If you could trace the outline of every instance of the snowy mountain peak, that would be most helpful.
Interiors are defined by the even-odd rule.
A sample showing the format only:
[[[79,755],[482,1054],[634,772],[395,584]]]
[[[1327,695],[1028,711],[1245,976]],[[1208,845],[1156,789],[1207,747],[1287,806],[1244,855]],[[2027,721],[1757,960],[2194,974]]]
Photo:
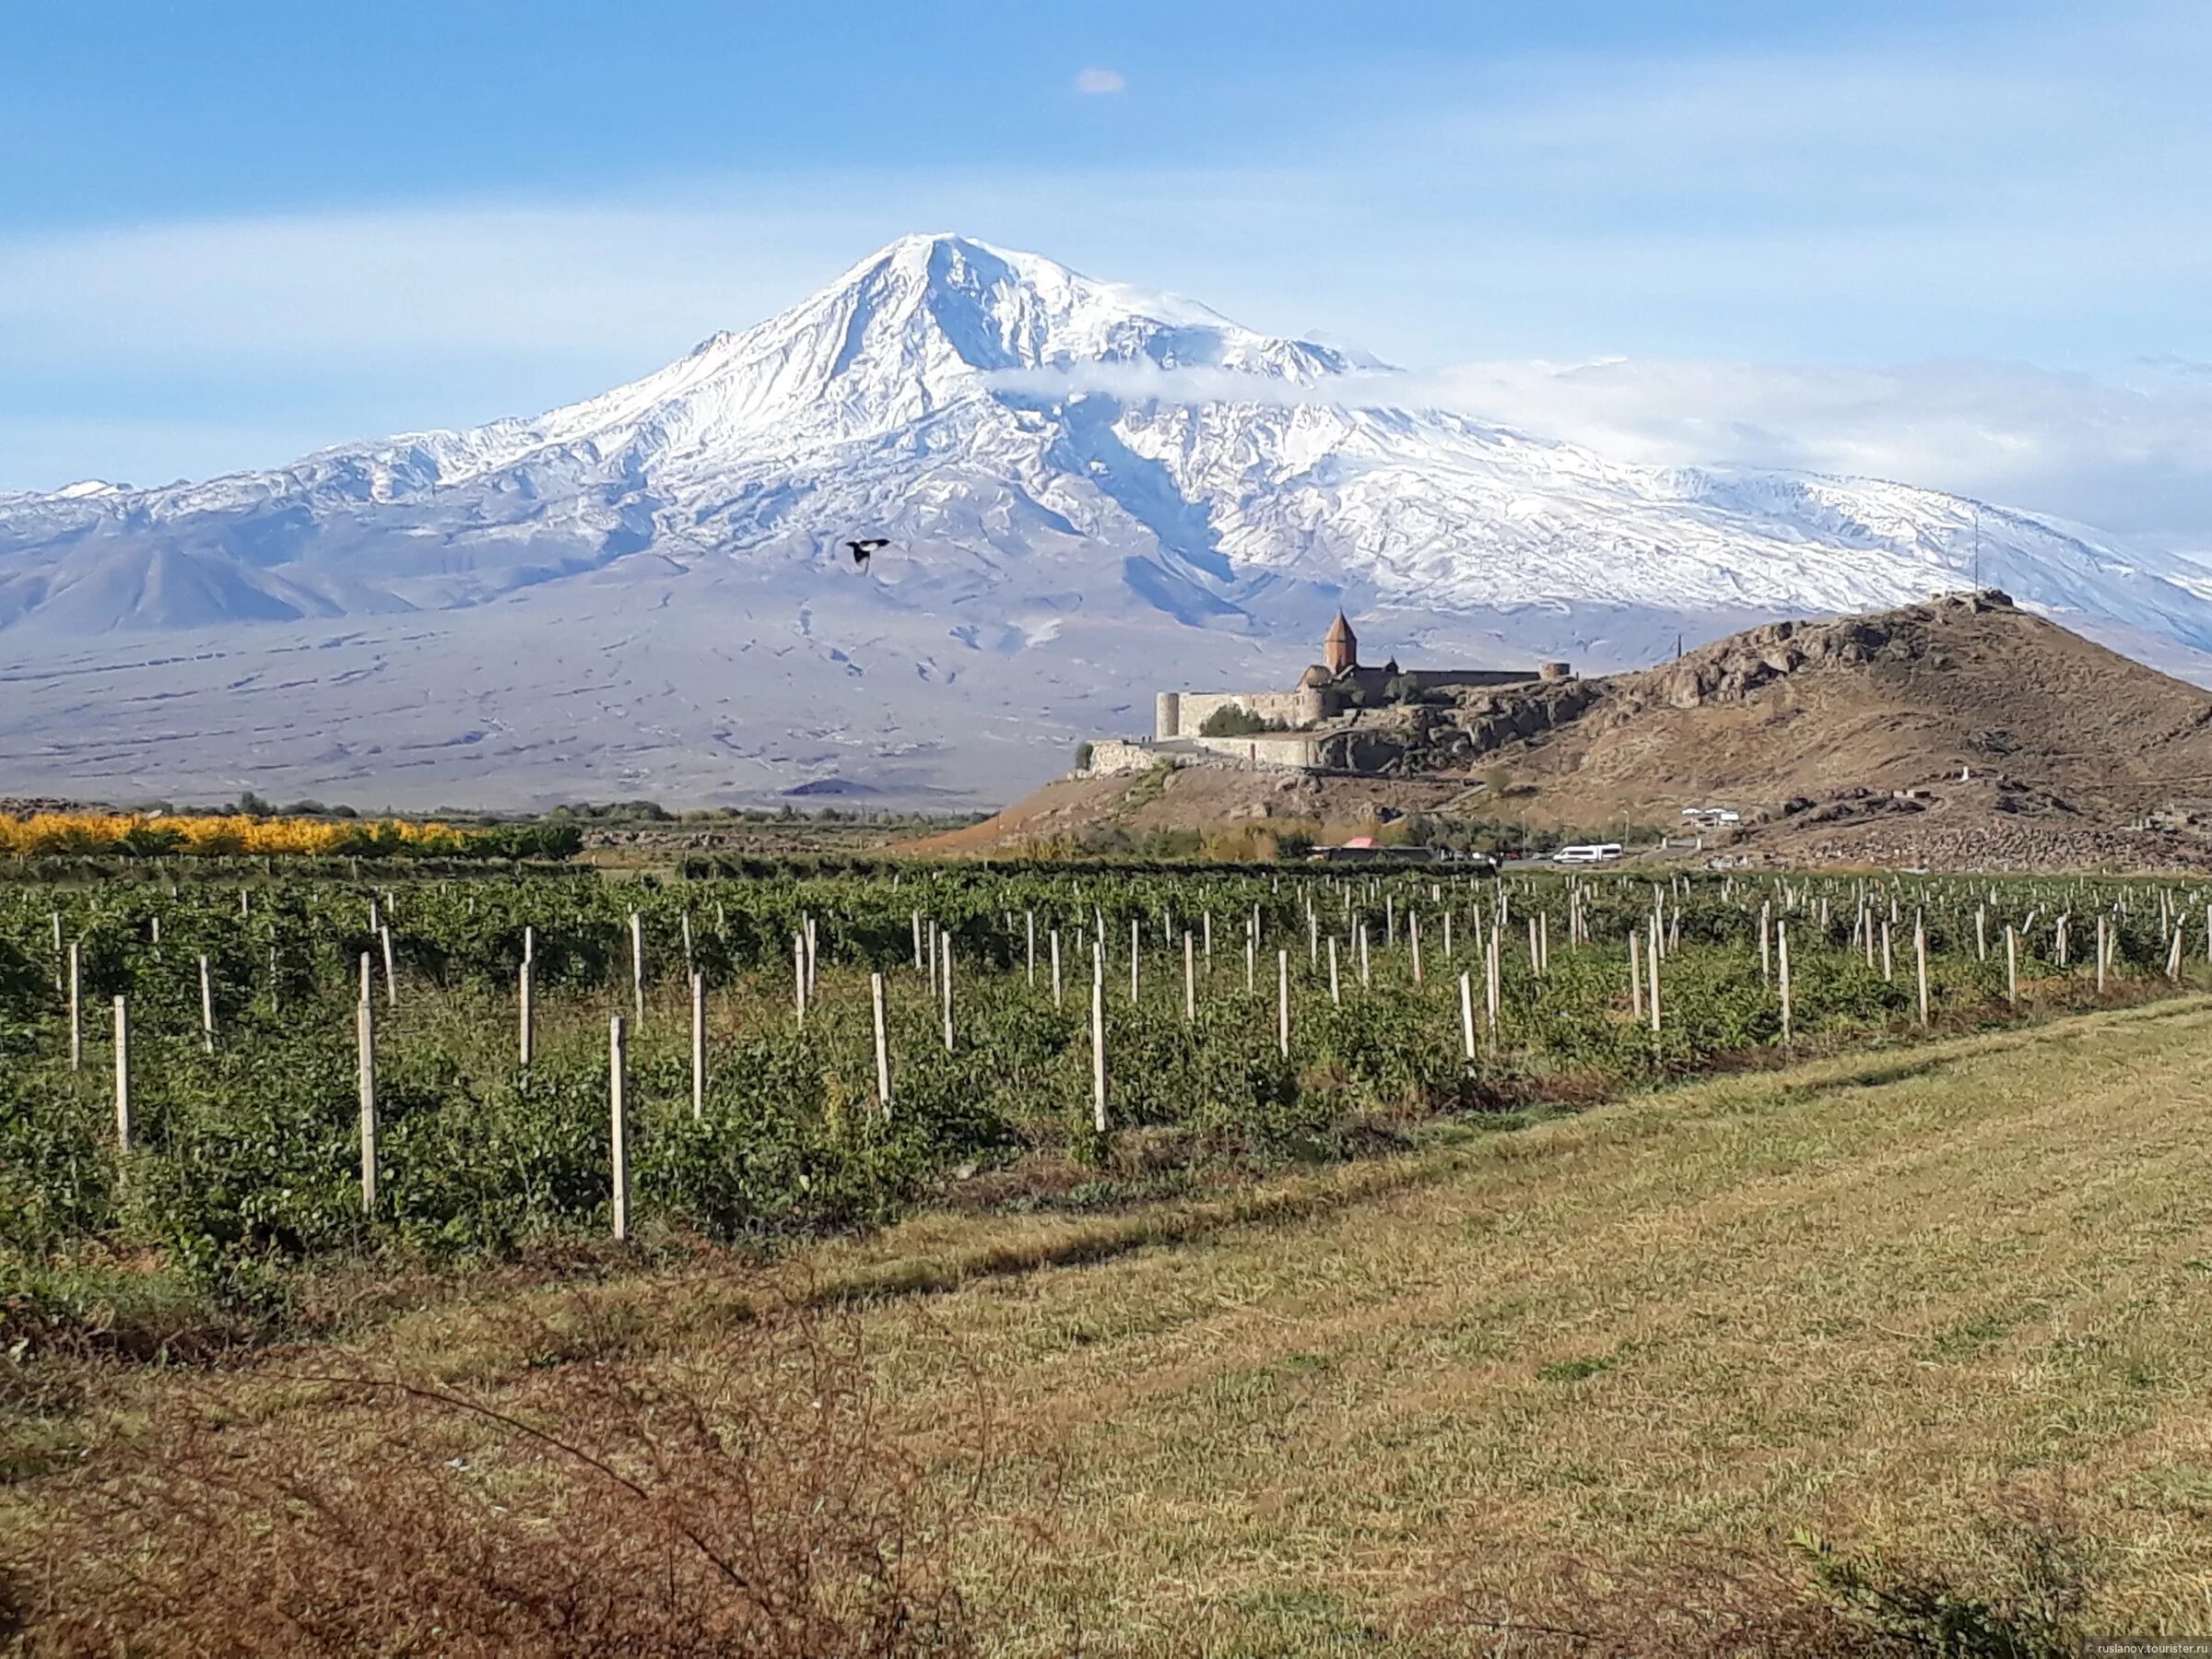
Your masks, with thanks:
[[[886,535],[899,548],[866,590],[919,608],[978,606],[1008,617],[1048,595],[1060,610],[1120,606],[1253,638],[1312,613],[1394,607],[1444,630],[1537,607],[1724,620],[1893,606],[1963,582],[1974,532],[1970,504],[1901,485],[1640,467],[1447,412],[1395,406],[1378,366],[1326,344],[1263,335],[1191,300],[1094,278],[1041,255],[940,232],[898,238],[787,310],[601,395],[543,414],[332,449],[284,468],[143,492],[91,487],[0,500],[0,629],[23,619],[71,631],[468,606],[586,574],[612,583],[651,554],[664,570],[718,560],[769,581],[816,581],[846,535]],[[2076,528],[1993,510],[1982,515],[1984,575],[2030,603],[2144,629],[2212,649],[2212,582],[2199,568],[2146,548],[2122,554]]]
[[[982,388],[990,377],[1028,371],[1066,371],[1092,365],[1142,365],[1159,369],[1220,369],[1302,381],[1345,371],[1348,362],[1330,348],[1261,335],[1190,300],[1090,278],[1050,259],[950,234],[903,237],[854,265],[824,290],[740,335],[718,337],[721,357],[733,375],[756,376],[761,365],[804,365],[806,371],[785,388],[799,398],[836,387],[829,405],[908,418]]]
[[[714,334],[682,359],[615,391],[531,421],[500,422],[476,434],[428,434],[420,441],[448,483],[512,464],[529,452],[582,447],[600,456],[632,451],[642,461],[693,469],[763,445],[785,452],[886,434],[994,394],[1026,378],[1077,386],[1087,370],[1249,375],[1266,384],[1310,384],[1349,372],[1354,362],[1333,347],[1263,335],[1182,298],[1093,279],[1044,257],[941,232],[900,238],[853,265],[825,288],[750,329]]]

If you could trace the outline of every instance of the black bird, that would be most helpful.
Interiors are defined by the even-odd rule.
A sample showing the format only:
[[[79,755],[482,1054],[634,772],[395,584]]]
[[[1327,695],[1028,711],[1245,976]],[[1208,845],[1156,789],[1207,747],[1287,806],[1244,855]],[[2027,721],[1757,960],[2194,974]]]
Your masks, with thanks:
[[[845,544],[851,551],[856,567],[864,571],[867,568],[871,556],[876,552],[890,545],[888,539],[880,537],[849,540]]]

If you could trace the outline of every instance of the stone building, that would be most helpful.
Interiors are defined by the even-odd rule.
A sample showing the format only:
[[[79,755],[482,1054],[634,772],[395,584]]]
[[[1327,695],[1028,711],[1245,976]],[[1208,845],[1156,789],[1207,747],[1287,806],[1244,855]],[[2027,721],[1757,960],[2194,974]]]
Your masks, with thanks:
[[[1312,771],[1322,768],[1322,741],[1359,711],[1384,709],[1442,689],[1507,687],[1570,677],[1570,665],[1555,662],[1523,670],[1405,669],[1394,659],[1373,667],[1359,663],[1358,638],[1341,610],[1324,634],[1322,661],[1308,667],[1288,690],[1169,690],[1157,693],[1152,737],[1093,741],[1087,770],[1094,773],[1141,771],[1165,759],[1220,759],[1252,765]],[[1267,730],[1230,735],[1206,733],[1206,723],[1226,708],[1266,724]]]
[[[1394,658],[1376,667],[1359,664],[1357,635],[1340,609],[1324,635],[1323,660],[1307,667],[1290,690],[1162,691],[1156,696],[1155,742],[1199,738],[1206,721],[1224,707],[1234,707],[1288,731],[1306,730],[1359,708],[1383,707],[1437,689],[1500,687],[1569,677],[1570,665],[1547,662],[1534,669],[1403,669]]]

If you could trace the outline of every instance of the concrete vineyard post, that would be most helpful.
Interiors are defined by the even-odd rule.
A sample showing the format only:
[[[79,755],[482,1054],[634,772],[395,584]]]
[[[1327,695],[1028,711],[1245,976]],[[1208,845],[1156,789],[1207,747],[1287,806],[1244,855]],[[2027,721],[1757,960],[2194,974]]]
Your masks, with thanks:
[[[1886,918],[1880,922],[1880,950],[1882,977],[1887,983],[1894,981],[1892,947],[1890,924]]]
[[[630,1177],[625,1099],[627,1044],[624,1018],[618,1015],[610,1018],[609,1038],[610,1188],[612,1233],[616,1241],[626,1241],[629,1234]]]
[[[1287,1058],[1290,1051],[1290,1017],[1288,959],[1287,949],[1278,949],[1277,1002],[1278,1047],[1282,1055]]]
[[[215,1030],[211,976],[208,958],[203,952],[198,959],[198,969],[203,1042],[205,1053],[211,1054],[215,1052]]]
[[[1327,940],[1327,958],[1329,987],[1332,1006],[1341,1006],[1341,1000],[1337,942],[1336,938],[1333,933]]]
[[[396,1008],[396,983],[394,946],[388,921],[380,930],[379,934],[383,965],[387,1008]]]
[[[805,947],[803,935],[794,933],[793,938],[794,995],[796,1018],[800,1026],[804,1028],[807,1008],[807,1001],[805,965]]]
[[[113,1100],[118,1154],[129,1154],[132,1145],[131,1071],[127,997],[118,994],[113,1001]]]
[[[1025,911],[1026,968],[1028,985],[1031,990],[1035,989],[1037,962],[1035,920],[1033,910]]]
[[[1924,1029],[1929,1024],[1929,983],[1924,921],[1916,917],[1914,930],[1914,942],[1919,1023]]]
[[[81,943],[73,940],[68,944],[66,967],[69,1029],[69,1064],[72,1073],[81,1069],[83,1040],[81,988]]]
[[[1195,1022],[1195,971],[1194,936],[1186,928],[1182,934],[1183,1000],[1183,1014],[1186,1023]]]
[[[1649,940],[1649,954],[1647,962],[1648,981],[1648,1001],[1651,1030],[1656,1036],[1662,1030],[1661,955],[1658,931],[1655,927]]]
[[[939,938],[941,951],[940,980],[944,1048],[948,1054],[955,1049],[952,942],[949,932],[940,932]],[[1102,980],[1103,969],[1103,953],[1100,952],[1097,960],[1098,971]]]
[[[633,1018],[641,1030],[643,1022],[643,991],[644,976],[641,914],[634,908],[629,913],[629,925],[631,950],[631,973],[633,991]],[[800,1010],[803,1018],[804,1007],[802,985]]]
[[[1050,932],[1050,962],[1052,995],[1055,1009],[1063,1006],[1063,986],[1061,935],[1057,928]]]
[[[691,1077],[691,1103],[695,1122],[703,1119],[706,1077],[706,1031],[704,974],[695,970],[689,976],[691,1025],[690,1042]]]
[[[923,939],[922,924],[919,910],[911,912],[913,966],[917,972],[924,971]]]
[[[879,1112],[887,1122],[890,1117],[892,1106],[892,1088],[888,1041],[884,980],[881,972],[871,972],[871,1000],[877,1102]]]
[[[1365,921],[1359,924],[1358,934],[1360,982],[1363,991],[1371,984],[1369,935]]]
[[[1644,1018],[1641,959],[1643,947],[1640,930],[1630,929],[1627,947],[1632,1018],[1641,1023]]]
[[[1422,982],[1423,973],[1419,917],[1418,912],[1409,911],[1407,916],[1407,925],[1412,982],[1418,985]]]
[[[1986,928],[1987,918],[1986,908],[1977,904],[1975,919],[1977,951],[1978,959],[1985,962],[1988,959],[1988,950]]]
[[[373,1212],[377,1199],[378,1124],[375,1083],[375,1038],[371,959],[365,952],[360,959],[361,986],[356,1010],[361,1200],[364,1212]]]
[[[1470,1063],[1476,1058],[1476,1033],[1470,974],[1464,970],[1458,976],[1458,982],[1464,1056]]]
[[[1489,931],[1486,964],[1486,1008],[1488,1030],[1494,1041],[1501,1020],[1502,982],[1502,929],[1495,926]]]
[[[2017,1009],[2018,1000],[2017,931],[2009,923],[2005,929],[2005,947],[2007,1003]]]
[[[533,961],[526,954],[518,970],[518,1055],[520,1067],[528,1068],[534,1062],[535,1030],[535,967]]]
[[[1100,1135],[1105,1134],[1108,1127],[1108,1077],[1105,1047],[1103,973],[1101,963],[1094,970],[1090,1023],[1094,1117],[1094,1127]]]
[[[2110,929],[2108,917],[2100,913],[2098,920],[2096,948],[2096,991],[2101,996],[2106,991],[2109,955],[2108,941]]]
[[[1776,933],[1778,985],[1780,1000],[1783,1041],[1785,1046],[1791,1043],[1794,1034],[1794,1015],[1790,962],[1786,922],[1777,924]]]
[[[1129,963],[1129,999],[1133,1007],[1139,1002],[1139,959],[1140,954],[1139,922],[1133,916],[1130,926],[1131,947]]]

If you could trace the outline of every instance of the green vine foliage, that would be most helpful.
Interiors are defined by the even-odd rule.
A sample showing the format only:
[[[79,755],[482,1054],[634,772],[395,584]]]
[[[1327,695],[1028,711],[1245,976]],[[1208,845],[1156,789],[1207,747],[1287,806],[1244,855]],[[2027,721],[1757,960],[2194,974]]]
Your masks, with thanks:
[[[1249,1164],[1339,1155],[1378,1119],[1399,1124],[1658,1083],[1783,1041],[1775,959],[1760,970],[1759,913],[1789,929],[1796,1045],[1895,1041],[1918,1030],[1912,920],[1926,925],[1934,1022],[1949,1029],[2011,1017],[2002,940],[2010,924],[2031,1007],[2090,1002],[2097,918],[2111,931],[2114,984],[2163,983],[2174,921],[2183,924],[2188,977],[2203,978],[2205,890],[2171,883],[1716,876],[1483,878],[1418,870],[904,866],[858,859],[648,885],[547,877],[304,873],[246,881],[17,882],[0,888],[0,1268],[19,1273],[92,1253],[150,1253],[225,1296],[251,1301],[290,1263],[382,1251],[436,1262],[605,1235],[610,1221],[608,1020],[632,1021],[626,1086],[633,1215],[644,1233],[747,1242],[882,1223],[968,1173],[1027,1157],[1112,1167],[1124,1143],[1187,1160]],[[355,1011],[364,956],[372,969],[379,1132],[376,1206],[363,1209]],[[1668,930],[1658,1032],[1633,1011],[1626,942],[1658,909]],[[134,1146],[115,1148],[110,1010],[123,996],[132,1018]],[[1093,1127],[1089,946],[1102,937],[1110,1130]],[[688,974],[708,987],[708,1081],[695,1114],[688,1049]],[[915,948],[917,929],[951,943],[955,1041]],[[78,951],[83,1065],[72,1068],[55,919]],[[878,1101],[868,975],[886,979],[893,1100]],[[532,1065],[518,1060],[516,988],[527,938],[539,1020]],[[803,1023],[794,1001],[793,943],[812,923],[820,980]],[[1488,1020],[1478,934],[1500,935],[1500,1021]],[[1276,952],[1286,950],[1293,1006],[1288,1053],[1278,1044]],[[633,910],[645,944],[641,1028],[629,955]],[[1197,1017],[1183,1015],[1183,935],[1192,935]],[[1468,974],[1478,1041],[1465,1052],[1459,975]],[[1423,918],[1424,973],[1415,981],[1406,917]],[[1542,915],[1549,962],[1532,961],[1525,921]],[[400,998],[387,1005],[382,928],[388,927]],[[217,1030],[212,1053],[202,1030],[202,959]],[[1892,912],[1890,974],[1869,945]],[[1142,947],[1135,1000],[1127,982],[1131,924]],[[1338,998],[1317,940],[1338,941]],[[1245,988],[1245,933],[1256,918],[1253,985]],[[1359,928],[1371,946],[1371,983],[1357,974]],[[1052,995],[1050,942],[1058,934],[1063,994]]]

